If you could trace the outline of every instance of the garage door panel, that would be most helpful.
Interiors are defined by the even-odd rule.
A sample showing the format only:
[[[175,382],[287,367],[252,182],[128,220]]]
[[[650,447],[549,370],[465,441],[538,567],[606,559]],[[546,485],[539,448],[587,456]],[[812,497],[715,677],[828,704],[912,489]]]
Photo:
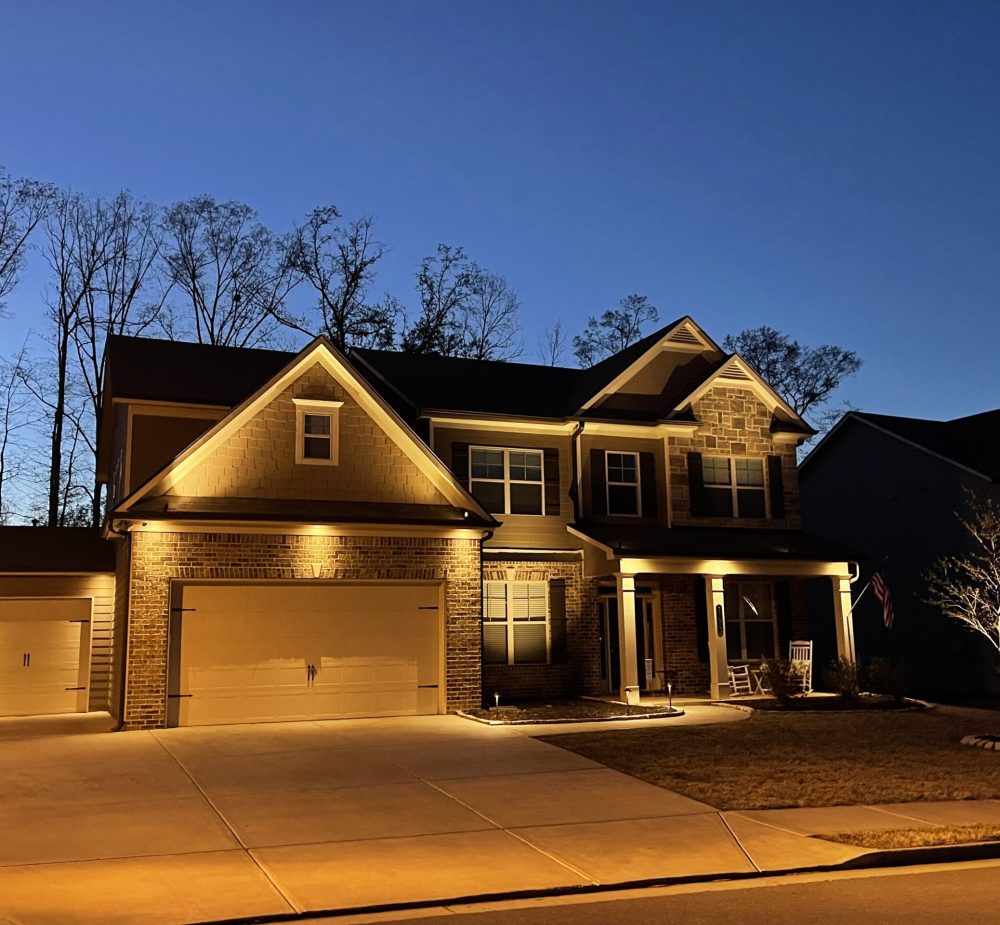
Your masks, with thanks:
[[[179,675],[180,692],[194,695],[180,700],[178,720],[182,725],[424,713],[438,713],[439,637],[438,587],[422,585],[309,585],[300,586],[189,586],[183,590]],[[317,671],[310,684],[307,669],[312,664]]]

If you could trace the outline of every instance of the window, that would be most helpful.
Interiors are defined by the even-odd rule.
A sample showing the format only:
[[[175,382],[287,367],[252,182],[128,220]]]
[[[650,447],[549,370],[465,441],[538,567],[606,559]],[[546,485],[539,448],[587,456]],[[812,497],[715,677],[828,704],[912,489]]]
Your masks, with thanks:
[[[608,451],[605,455],[607,494],[607,510],[609,515],[640,516],[639,458],[637,453]]]
[[[473,447],[470,451],[470,491],[490,513],[539,515],[544,513],[543,451],[499,448]]]
[[[775,657],[778,644],[774,600],[774,585],[768,582],[727,582],[725,588],[725,608],[727,655],[730,660],[752,660]]]
[[[702,469],[706,516],[766,518],[766,503],[764,469],[763,459],[753,459],[703,456]]]
[[[524,581],[518,582],[488,581],[484,583],[483,604],[483,659],[485,664],[546,664],[549,660],[548,646],[549,586],[547,581]]]
[[[296,463],[318,465],[337,465],[339,457],[339,410],[343,402],[293,399],[296,409]]]

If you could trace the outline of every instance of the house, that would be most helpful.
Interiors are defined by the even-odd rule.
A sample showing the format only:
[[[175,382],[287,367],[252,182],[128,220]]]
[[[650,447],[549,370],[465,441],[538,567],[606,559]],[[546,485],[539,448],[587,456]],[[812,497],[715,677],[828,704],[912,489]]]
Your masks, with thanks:
[[[1000,500],[1000,410],[946,421],[937,421],[859,412],[848,412],[807,457],[799,468],[804,526],[820,535],[856,543],[870,557],[856,593],[875,569],[881,570],[893,596],[895,619],[891,630],[884,627],[881,610],[870,591],[857,604],[855,622],[859,657],[885,656],[907,668],[911,690],[930,694],[942,692],[987,693],[997,689],[997,655],[987,641],[946,617],[925,602],[925,571],[942,555],[960,552],[967,538],[956,514],[967,511],[966,492]]]
[[[612,693],[633,704],[645,692],[728,694],[728,664],[781,653],[806,631],[805,581],[823,579],[840,652],[854,652],[849,610],[853,568],[848,548],[801,532],[795,450],[813,431],[739,356],[727,354],[687,316],[587,370],[356,350],[345,356],[319,337],[297,354],[120,337],[110,340],[97,463],[109,497],[103,540],[115,557],[112,665],[102,696],[124,728],[443,712],[478,706],[484,699]]]

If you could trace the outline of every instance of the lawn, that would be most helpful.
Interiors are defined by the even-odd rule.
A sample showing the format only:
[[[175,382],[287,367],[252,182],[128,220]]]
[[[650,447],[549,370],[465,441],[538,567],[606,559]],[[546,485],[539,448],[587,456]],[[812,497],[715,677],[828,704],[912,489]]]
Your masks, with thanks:
[[[681,793],[721,809],[752,809],[937,800],[1000,798],[1000,753],[960,745],[962,735],[1000,731],[1000,713],[990,729],[981,720],[927,713],[897,712],[829,715],[758,712],[746,721],[722,725],[562,734],[545,740],[638,778]]]

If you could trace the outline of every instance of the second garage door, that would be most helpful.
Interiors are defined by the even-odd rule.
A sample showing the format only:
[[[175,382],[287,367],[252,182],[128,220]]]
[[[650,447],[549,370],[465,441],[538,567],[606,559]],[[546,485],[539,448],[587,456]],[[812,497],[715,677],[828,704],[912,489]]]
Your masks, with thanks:
[[[172,624],[170,718],[171,724],[194,725],[436,713],[440,711],[442,627],[439,584],[383,584],[223,585],[184,585]]]

